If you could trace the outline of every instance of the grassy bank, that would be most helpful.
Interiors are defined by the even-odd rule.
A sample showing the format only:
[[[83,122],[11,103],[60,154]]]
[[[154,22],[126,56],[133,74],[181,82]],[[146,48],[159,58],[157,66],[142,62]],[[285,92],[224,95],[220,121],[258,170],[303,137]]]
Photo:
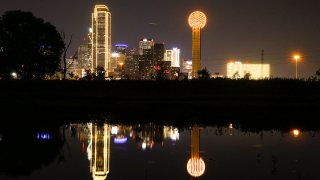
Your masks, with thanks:
[[[24,124],[37,122],[44,123],[58,123],[87,121],[98,116],[108,117],[114,121],[125,122],[146,122],[150,121],[182,124],[192,122],[207,124],[225,123],[232,121],[248,124],[256,124],[257,126],[296,125],[296,124],[314,126],[320,124],[318,118],[320,106],[320,82],[308,82],[293,80],[265,80],[261,81],[227,80],[198,81],[73,81],[0,81],[0,103],[3,122],[15,122]]]

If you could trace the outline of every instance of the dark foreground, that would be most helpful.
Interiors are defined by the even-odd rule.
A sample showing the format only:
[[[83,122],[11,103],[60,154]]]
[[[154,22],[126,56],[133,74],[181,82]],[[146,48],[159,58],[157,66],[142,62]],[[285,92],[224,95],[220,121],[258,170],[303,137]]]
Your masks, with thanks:
[[[289,128],[298,125],[305,128],[312,129],[320,127],[319,115],[320,105],[320,82],[308,82],[292,80],[266,80],[262,81],[230,80],[213,80],[209,81],[82,81],[0,81],[0,101],[2,118],[1,123],[18,125],[51,124],[59,125],[74,122],[85,122],[95,119],[107,119],[108,121],[125,123],[152,122],[182,126],[195,123],[206,125],[216,125],[236,122],[245,126],[259,128]]]

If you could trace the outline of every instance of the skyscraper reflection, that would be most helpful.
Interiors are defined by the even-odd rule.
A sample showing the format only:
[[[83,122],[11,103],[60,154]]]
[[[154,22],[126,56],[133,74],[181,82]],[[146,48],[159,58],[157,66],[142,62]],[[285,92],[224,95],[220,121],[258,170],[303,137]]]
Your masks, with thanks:
[[[154,144],[162,144],[162,146],[165,139],[170,139],[173,141],[178,141],[179,139],[179,133],[177,128],[166,126],[162,126],[154,124],[150,123],[152,124],[148,124],[133,126],[132,129],[132,137],[130,134],[130,137],[137,142],[139,147],[141,147],[142,150],[151,149],[156,145]]]
[[[105,180],[109,172],[110,154],[110,130],[111,132],[110,126],[106,124],[95,123],[91,123],[87,126],[89,126],[90,132],[91,133],[89,146],[88,147],[88,155],[90,162],[90,171],[94,180]]]
[[[188,161],[187,166],[187,170],[190,175],[194,177],[198,177],[203,175],[205,171],[205,163],[201,157],[200,156],[200,134],[200,128],[196,125],[191,128],[191,157]]]

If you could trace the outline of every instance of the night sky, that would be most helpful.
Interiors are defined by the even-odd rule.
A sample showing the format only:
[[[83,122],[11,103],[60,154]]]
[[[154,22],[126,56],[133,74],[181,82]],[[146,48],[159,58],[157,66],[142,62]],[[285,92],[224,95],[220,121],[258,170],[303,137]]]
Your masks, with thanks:
[[[239,60],[251,63],[260,63],[261,49],[265,49],[265,62],[271,64],[271,73],[273,77],[284,77],[293,78],[295,74],[295,64],[292,60],[291,55],[296,52],[301,53],[303,57],[298,65],[299,77],[307,78],[315,73],[320,67],[320,0],[269,0],[265,1],[257,0],[143,0],[106,0],[102,2],[107,5],[112,15],[112,45],[119,43],[128,44],[130,48],[137,48],[139,39],[145,37],[152,38],[157,42],[164,42],[166,50],[175,47],[181,48],[181,59],[191,59],[191,29],[187,23],[188,16],[194,10],[200,10],[207,14],[208,22],[202,33],[202,66],[207,68],[212,73],[218,72],[224,74],[226,73],[226,63],[232,60]],[[76,51],[76,47],[83,43],[90,25],[91,15],[95,4],[100,1],[80,0],[0,0],[0,15],[9,10],[20,10],[33,12],[35,16],[42,18],[56,26],[58,31],[64,30],[67,35],[72,34],[74,38],[72,46],[69,52],[70,56]]]

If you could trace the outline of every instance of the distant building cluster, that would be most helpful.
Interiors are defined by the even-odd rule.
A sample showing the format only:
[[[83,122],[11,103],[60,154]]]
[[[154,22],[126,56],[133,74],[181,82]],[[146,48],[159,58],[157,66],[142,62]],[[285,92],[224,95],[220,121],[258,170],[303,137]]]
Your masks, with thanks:
[[[76,79],[88,77],[90,74],[102,77],[106,79],[120,79],[141,80],[164,79],[169,79],[188,78],[188,71],[185,75],[181,70],[180,53],[180,48],[165,49],[164,44],[155,42],[153,39],[147,38],[142,38],[138,43],[138,48],[130,48],[124,44],[115,44],[113,53],[111,50],[111,13],[106,5],[96,5],[92,14],[92,25],[89,29],[86,44],[80,45],[76,56],[67,59],[68,77],[72,79]]]

